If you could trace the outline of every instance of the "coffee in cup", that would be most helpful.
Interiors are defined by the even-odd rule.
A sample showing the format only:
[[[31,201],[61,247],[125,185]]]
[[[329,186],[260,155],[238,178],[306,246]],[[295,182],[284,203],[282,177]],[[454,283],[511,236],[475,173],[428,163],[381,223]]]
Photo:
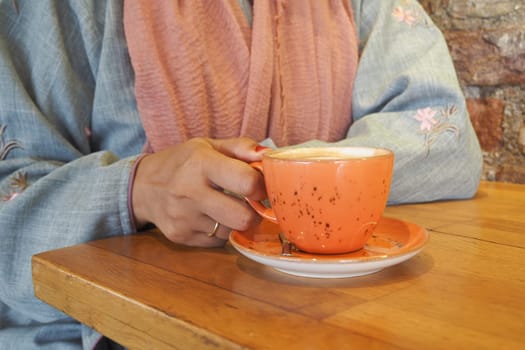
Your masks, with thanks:
[[[279,149],[268,151],[264,154],[262,162],[251,163],[253,167],[261,171],[264,176],[270,207],[248,199],[249,204],[264,218],[278,224],[287,240],[302,251],[319,254],[336,254],[360,250],[371,236],[386,206],[392,177],[394,154],[386,149],[362,147],[305,147]]]

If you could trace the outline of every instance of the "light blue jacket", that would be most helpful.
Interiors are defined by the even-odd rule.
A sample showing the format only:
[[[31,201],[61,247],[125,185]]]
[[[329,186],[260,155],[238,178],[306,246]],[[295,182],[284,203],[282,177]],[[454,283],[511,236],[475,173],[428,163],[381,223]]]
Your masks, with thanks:
[[[40,252],[105,237],[133,233],[134,227],[128,211],[128,191],[130,170],[145,141],[133,89],[133,76],[123,32],[122,1],[86,0],[57,1],[45,0],[0,0],[0,349],[90,349],[98,338],[97,334],[34,297],[31,276],[31,256]],[[475,193],[481,173],[481,152],[467,114],[465,103],[443,37],[415,1],[353,0],[353,5],[360,38],[360,61],[353,94],[353,123],[343,144],[380,146],[394,150],[396,157],[390,203],[420,202],[449,198],[467,198]],[[250,19],[251,10],[247,0],[238,0]],[[271,145],[271,140],[258,140]]]

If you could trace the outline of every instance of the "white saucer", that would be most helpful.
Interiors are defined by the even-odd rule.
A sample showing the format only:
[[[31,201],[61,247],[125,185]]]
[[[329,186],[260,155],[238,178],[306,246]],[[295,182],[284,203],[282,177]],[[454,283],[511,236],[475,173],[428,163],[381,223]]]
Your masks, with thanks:
[[[350,253],[333,255],[311,254],[293,249],[291,257],[281,255],[282,247],[279,237],[279,226],[264,219],[259,226],[247,231],[232,231],[229,240],[234,248],[249,259],[271,267],[288,274],[299,276],[315,278],[344,278],[370,274],[400,263],[409,259],[421,251],[428,240],[428,232],[422,227],[412,223],[391,218],[383,217],[378,224],[372,236],[363,249]]]

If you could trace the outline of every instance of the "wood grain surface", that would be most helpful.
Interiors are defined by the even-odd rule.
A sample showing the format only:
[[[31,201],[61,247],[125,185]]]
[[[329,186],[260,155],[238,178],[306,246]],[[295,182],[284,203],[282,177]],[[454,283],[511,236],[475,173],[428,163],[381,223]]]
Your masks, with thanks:
[[[156,232],[111,238],[43,253],[33,257],[33,274],[35,293],[37,297],[131,349],[346,349],[350,348],[381,349],[524,349],[525,339],[525,185],[483,182],[474,199],[387,207],[385,215],[419,224],[429,231],[430,239],[424,250],[410,260],[367,276],[342,279],[315,279],[290,276],[254,262],[240,255],[229,245],[222,249],[198,249],[173,244]]]

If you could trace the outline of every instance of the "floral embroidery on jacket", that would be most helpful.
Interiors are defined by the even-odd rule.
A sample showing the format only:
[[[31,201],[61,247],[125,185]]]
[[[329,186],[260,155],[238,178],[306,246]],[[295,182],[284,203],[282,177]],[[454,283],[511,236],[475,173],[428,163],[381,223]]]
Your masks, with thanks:
[[[8,195],[4,195],[2,198],[3,201],[9,201],[14,199],[28,187],[27,178],[27,174],[25,173],[17,173],[12,181],[11,180],[10,186],[12,190],[11,191]]]
[[[23,148],[18,142],[14,140],[10,140],[6,142],[4,140],[3,135],[5,130],[7,126],[5,125],[0,125],[0,160],[4,160],[7,156],[7,155],[12,149],[19,148]]]
[[[438,123],[434,118],[437,113],[437,111],[433,110],[430,108],[424,108],[426,109],[422,109],[418,110],[415,119],[421,122],[420,127],[421,131],[429,131],[433,128],[432,127]]]
[[[435,142],[439,135],[445,132],[449,132],[455,134],[458,138],[461,130],[454,124],[449,122],[449,118],[456,113],[457,109],[455,105],[450,107],[446,106],[440,110],[435,110],[428,107],[426,108],[417,110],[416,114],[413,118],[420,122],[420,131],[425,135],[425,140],[426,156],[428,157],[431,145]]]
[[[423,11],[421,8],[410,4],[408,0],[403,0],[400,5],[395,8],[392,12],[392,15],[396,21],[407,24],[411,27],[418,24],[423,25],[429,25]]]

